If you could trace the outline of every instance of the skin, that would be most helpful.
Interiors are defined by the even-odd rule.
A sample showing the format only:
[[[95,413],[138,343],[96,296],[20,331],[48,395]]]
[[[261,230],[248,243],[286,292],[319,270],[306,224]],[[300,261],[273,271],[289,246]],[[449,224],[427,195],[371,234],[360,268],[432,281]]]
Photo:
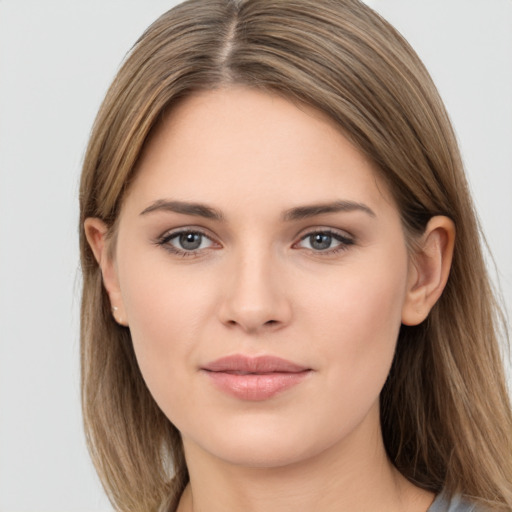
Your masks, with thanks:
[[[453,224],[446,217],[433,217],[414,254],[409,254],[398,210],[373,165],[343,135],[329,118],[308,106],[296,105],[280,97],[238,86],[198,93],[182,102],[160,126],[145,148],[135,179],[123,203],[113,259],[108,256],[105,225],[98,219],[87,219],[85,232],[102,270],[104,282],[119,323],[129,326],[141,372],[156,402],[181,433],[191,480],[180,502],[179,511],[326,511],[423,511],[428,509],[434,496],[405,481],[386,457],[379,423],[379,395],[390,368],[401,323],[413,325],[423,321],[438,298],[448,277],[454,238]],[[210,361],[232,354],[279,356],[311,370],[301,383],[266,400],[246,401],[221,392],[200,369]],[[306,218],[284,219],[283,215],[293,208],[341,201],[364,205],[364,209],[320,213]],[[205,204],[223,214],[221,220],[154,207],[167,200]],[[186,250],[175,232],[203,232],[199,249]],[[323,233],[328,247],[320,249],[313,234]]]

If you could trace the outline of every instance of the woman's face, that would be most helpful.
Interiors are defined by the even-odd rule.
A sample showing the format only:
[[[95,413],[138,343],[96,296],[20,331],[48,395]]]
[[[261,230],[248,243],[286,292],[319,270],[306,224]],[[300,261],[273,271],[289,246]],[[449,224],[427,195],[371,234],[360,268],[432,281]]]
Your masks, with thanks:
[[[150,140],[140,162],[137,175],[123,204],[111,277],[105,277],[112,302],[130,330],[141,372],[158,405],[182,434],[186,452],[202,454],[236,464],[256,466],[279,466],[312,457],[326,451],[368,446],[379,434],[378,397],[390,368],[412,274],[399,215],[392,198],[370,162],[352,146],[329,119],[309,107],[294,104],[278,96],[239,87],[198,93],[180,104]]]

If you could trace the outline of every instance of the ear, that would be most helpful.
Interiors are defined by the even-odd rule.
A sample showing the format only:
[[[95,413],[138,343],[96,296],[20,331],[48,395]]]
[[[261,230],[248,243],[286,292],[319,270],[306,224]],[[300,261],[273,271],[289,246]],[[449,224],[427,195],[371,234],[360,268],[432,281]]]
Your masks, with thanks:
[[[86,238],[98,264],[102,273],[103,283],[109,297],[112,313],[114,318],[119,325],[127,326],[126,315],[119,284],[118,275],[114,259],[109,250],[108,228],[104,222],[98,218],[87,218],[84,223],[84,227]]]
[[[435,216],[430,219],[424,233],[416,244],[416,248],[411,256],[411,262],[408,277],[407,292],[402,311],[402,323],[406,325],[417,325],[427,318],[430,311],[441,295],[448,279],[452,261],[455,238],[455,227],[452,220],[444,216]]]

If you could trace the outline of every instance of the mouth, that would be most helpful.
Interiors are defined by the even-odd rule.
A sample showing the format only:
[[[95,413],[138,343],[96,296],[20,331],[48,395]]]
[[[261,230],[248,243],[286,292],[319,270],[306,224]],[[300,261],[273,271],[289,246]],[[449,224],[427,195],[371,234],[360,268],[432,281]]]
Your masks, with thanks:
[[[200,369],[209,377],[211,383],[219,390],[241,400],[256,401],[266,400],[299,384],[310,375],[312,369],[278,357],[268,356],[251,357],[240,354],[221,358],[209,363]]]

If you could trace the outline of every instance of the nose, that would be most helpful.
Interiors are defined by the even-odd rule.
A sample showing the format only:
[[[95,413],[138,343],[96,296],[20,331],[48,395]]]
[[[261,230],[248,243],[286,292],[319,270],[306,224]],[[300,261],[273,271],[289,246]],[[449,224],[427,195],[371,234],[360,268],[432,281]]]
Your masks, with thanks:
[[[254,252],[238,258],[229,268],[225,277],[223,287],[223,298],[219,310],[220,322],[231,328],[237,327],[247,333],[251,334],[278,330],[291,322],[292,310],[282,273],[268,253],[262,251],[258,253]]]

